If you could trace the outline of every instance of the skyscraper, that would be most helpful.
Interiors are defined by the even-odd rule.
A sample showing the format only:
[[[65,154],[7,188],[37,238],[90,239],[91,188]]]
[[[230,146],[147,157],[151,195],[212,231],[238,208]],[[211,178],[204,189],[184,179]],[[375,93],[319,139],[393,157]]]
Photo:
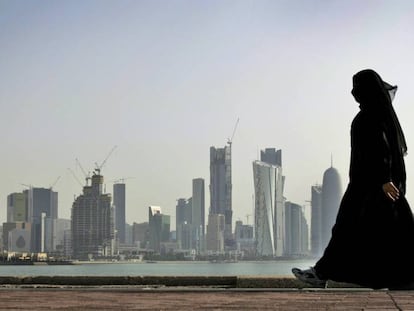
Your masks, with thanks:
[[[311,251],[312,255],[316,257],[320,257],[323,251],[322,246],[322,204],[322,185],[315,185],[311,187]]]
[[[135,244],[140,248],[149,248],[149,222],[139,223],[134,222],[132,226],[132,240],[133,244]]]
[[[113,208],[111,205],[111,195],[103,193],[103,184],[104,178],[98,171],[92,177],[92,186],[83,186],[83,194],[76,198],[72,206],[72,215],[71,217],[73,257],[80,259],[87,259],[91,256],[95,257],[112,255],[114,246],[114,233]]]
[[[290,202],[285,202],[285,211],[286,227],[285,250],[285,255],[290,256],[303,256],[308,255],[308,248],[309,244],[308,240],[309,236],[309,227],[303,212],[303,207],[297,204]]]
[[[7,196],[7,222],[11,223],[12,222],[23,222],[28,221],[27,200],[25,193],[13,193]]]
[[[4,247],[4,249],[10,252],[31,252],[31,223],[25,222],[9,222],[7,223],[3,223],[2,232]]]
[[[225,226],[224,233],[225,245],[231,245],[233,241],[232,228],[232,186],[231,163],[231,143],[223,148],[210,147],[210,154],[210,208],[209,215],[224,215],[224,220]]]
[[[261,150],[261,156],[260,160],[263,162],[273,165],[282,167],[282,150],[277,150],[274,148],[265,148],[265,150]]]
[[[253,170],[255,194],[255,228],[256,250],[258,256],[284,256],[285,217],[283,191],[284,180],[281,166],[271,164],[260,161],[253,161]]]
[[[31,188],[23,192],[27,199],[27,204],[28,220],[32,223],[31,231],[32,229],[31,238],[31,248],[32,252],[49,252],[53,250],[53,244],[52,237],[54,234],[53,222],[58,218],[58,193],[53,191],[52,189],[40,188],[35,188],[31,187]],[[43,216],[43,222],[42,219],[42,214]]]
[[[205,247],[205,183],[203,178],[197,178],[192,180],[192,215],[193,237],[193,242],[197,245],[192,245],[199,253],[204,251]]]
[[[165,215],[161,213],[161,207],[157,206],[149,206],[149,247],[157,253],[161,253],[161,242],[169,242],[170,230],[170,215]]]
[[[207,228],[206,245],[207,250],[215,254],[224,252],[224,243],[225,219],[224,215],[220,214],[210,214],[209,216]]]
[[[65,231],[71,230],[71,220],[69,219],[57,219],[53,221],[54,228],[53,245],[53,249],[55,250],[60,249],[62,253],[63,252],[64,242],[64,237]]]
[[[323,176],[322,193],[322,202],[321,225],[321,248],[323,249],[327,246],[330,239],[331,235],[332,228],[335,222],[339,207],[342,195],[342,190],[339,172],[332,166],[325,171]]]
[[[126,220],[125,209],[126,211],[125,204],[125,199],[126,191],[124,183],[115,183],[113,186],[113,193],[114,197],[113,200],[113,204],[115,208],[115,229],[117,232],[117,236],[120,243],[125,243],[125,236]]]
[[[191,249],[191,232],[189,227],[192,223],[192,199],[188,200],[181,198],[177,200],[176,211],[176,234],[177,242],[180,248],[185,249]],[[187,236],[184,236],[184,232]],[[186,243],[183,242],[186,241]]]

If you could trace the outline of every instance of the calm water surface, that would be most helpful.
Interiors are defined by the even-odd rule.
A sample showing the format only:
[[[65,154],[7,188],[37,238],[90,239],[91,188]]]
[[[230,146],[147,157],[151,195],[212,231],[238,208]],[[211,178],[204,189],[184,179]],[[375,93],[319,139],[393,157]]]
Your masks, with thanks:
[[[179,276],[198,275],[202,276],[255,275],[273,275],[278,276],[291,275],[291,267],[307,268],[315,264],[315,260],[293,260],[289,261],[242,262],[232,263],[189,262],[128,263],[94,263],[70,265],[52,266],[9,266],[5,265],[0,267],[0,276],[31,276],[42,275],[46,276],[55,275],[86,275],[95,276],[99,275],[114,276]]]

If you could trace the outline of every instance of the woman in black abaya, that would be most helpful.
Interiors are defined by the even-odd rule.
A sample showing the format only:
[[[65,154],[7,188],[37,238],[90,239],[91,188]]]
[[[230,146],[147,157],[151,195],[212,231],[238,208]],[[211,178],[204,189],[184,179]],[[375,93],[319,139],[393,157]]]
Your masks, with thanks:
[[[295,276],[301,280],[316,286],[324,286],[328,279],[336,281],[353,283],[374,288],[396,287],[405,286],[414,281],[414,222],[412,212],[405,198],[406,184],[406,174],[404,160],[407,148],[403,132],[392,105],[393,100],[397,87],[384,82],[375,71],[369,69],[361,71],[354,75],[352,95],[360,105],[360,111],[353,120],[351,128],[351,158],[348,187],[342,199],[336,222],[332,230],[332,237],[322,257],[315,266],[307,270],[291,269]]]

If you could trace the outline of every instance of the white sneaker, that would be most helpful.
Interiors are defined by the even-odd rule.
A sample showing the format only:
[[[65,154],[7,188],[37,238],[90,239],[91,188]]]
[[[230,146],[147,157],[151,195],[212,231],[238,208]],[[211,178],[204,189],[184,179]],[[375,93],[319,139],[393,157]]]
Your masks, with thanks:
[[[302,270],[297,268],[293,268],[292,271],[295,277],[301,281],[311,285],[315,287],[320,287],[325,288],[326,286],[327,280],[323,280],[318,277],[316,272],[314,268],[312,266],[311,268],[306,270]]]

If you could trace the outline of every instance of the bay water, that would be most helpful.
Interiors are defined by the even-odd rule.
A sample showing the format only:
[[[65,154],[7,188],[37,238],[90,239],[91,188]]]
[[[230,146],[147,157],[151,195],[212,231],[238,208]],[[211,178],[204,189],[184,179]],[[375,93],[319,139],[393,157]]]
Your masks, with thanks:
[[[291,276],[291,268],[296,267],[303,269],[314,265],[317,260],[284,260],[282,261],[242,261],[231,263],[221,262],[217,263],[192,261],[175,262],[177,261],[149,263],[145,262],[131,263],[126,262],[104,263],[83,263],[71,265],[20,265],[15,266],[11,265],[0,265],[0,276],[86,276],[190,276],[255,276]]]

